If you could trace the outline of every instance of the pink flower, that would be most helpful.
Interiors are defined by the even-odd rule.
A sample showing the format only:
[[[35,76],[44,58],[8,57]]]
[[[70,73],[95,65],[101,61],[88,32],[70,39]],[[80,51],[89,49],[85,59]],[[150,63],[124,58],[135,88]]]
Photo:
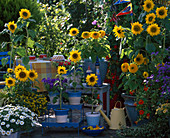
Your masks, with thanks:
[[[97,21],[95,19],[92,23],[92,25],[96,25],[97,23]]]

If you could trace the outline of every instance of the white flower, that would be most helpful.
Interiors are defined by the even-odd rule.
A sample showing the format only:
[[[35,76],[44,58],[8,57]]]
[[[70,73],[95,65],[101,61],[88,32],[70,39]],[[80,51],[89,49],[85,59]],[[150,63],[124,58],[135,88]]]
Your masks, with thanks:
[[[32,122],[31,125],[31,126],[35,126]]]
[[[5,108],[7,109],[4,109],[4,111],[9,111],[9,108]]]
[[[7,133],[3,130],[2,132],[1,130],[1,134],[4,135]]]
[[[16,125],[20,124],[18,123],[20,122],[16,122]]]
[[[5,122],[1,122],[1,125],[5,125]]]
[[[9,118],[10,116],[10,114],[5,115],[6,118]]]
[[[19,118],[23,120],[24,118],[24,116],[19,116],[21,117]]]
[[[11,119],[10,122],[13,123],[15,122],[15,119]]]
[[[11,131],[7,131],[6,134],[7,135],[9,135],[7,136],[11,135]]]
[[[10,130],[11,133],[14,131],[13,128],[11,129]]]
[[[24,125],[24,121],[20,121],[20,125]]]
[[[9,121],[9,118],[4,118],[4,121]]]
[[[34,116],[35,116],[35,113],[32,112],[31,115]]]
[[[8,128],[11,126],[8,124],[5,126]]]

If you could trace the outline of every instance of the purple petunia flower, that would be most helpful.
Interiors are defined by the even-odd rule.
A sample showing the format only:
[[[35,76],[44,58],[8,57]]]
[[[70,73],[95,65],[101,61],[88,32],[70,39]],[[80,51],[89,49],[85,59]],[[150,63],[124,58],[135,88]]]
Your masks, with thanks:
[[[97,23],[97,21],[95,19],[92,23],[92,25],[96,25]]]

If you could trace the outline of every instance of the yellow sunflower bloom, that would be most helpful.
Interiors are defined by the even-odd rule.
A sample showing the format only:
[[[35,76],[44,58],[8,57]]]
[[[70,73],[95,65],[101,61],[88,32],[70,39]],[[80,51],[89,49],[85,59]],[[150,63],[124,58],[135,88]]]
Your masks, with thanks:
[[[17,72],[22,70],[26,70],[27,69],[23,66],[19,64],[19,65],[15,67],[14,73],[16,74]]]
[[[128,70],[129,64],[127,63],[123,63],[121,66],[122,73],[123,72],[127,72]]]
[[[13,69],[9,68],[7,70],[8,73],[13,73]]]
[[[87,84],[91,86],[94,86],[97,82],[98,79],[96,75],[94,74],[89,74],[91,75],[87,75],[86,80]]]
[[[80,31],[76,28],[71,28],[69,32],[70,35],[72,36],[76,36],[79,32]]]
[[[154,7],[155,4],[154,4],[152,0],[146,0],[144,3],[143,7],[146,12],[150,12]]]
[[[143,30],[142,26],[144,26],[138,22],[136,22],[132,24],[132,28],[131,29],[132,33],[136,35],[141,33]]]
[[[145,16],[147,17],[145,19],[147,24],[151,24],[155,22],[156,15],[153,13],[151,13]]]
[[[5,79],[6,84],[10,89],[11,86],[15,86],[15,79],[10,77]]]
[[[149,35],[154,36],[160,34],[160,26],[159,28],[158,24],[154,23],[156,24],[152,24],[148,26],[147,30],[148,34],[151,34]]]
[[[138,70],[138,66],[136,64],[132,63],[129,65],[129,72],[134,73],[136,73]]]
[[[165,9],[167,8],[163,6],[161,7],[156,9],[156,12],[157,18],[164,19],[167,15],[167,11],[169,11]]]
[[[124,30],[120,25],[119,27],[115,25],[114,29],[112,30],[114,33],[115,37],[122,38],[126,37],[125,36],[124,33],[123,29]]]
[[[58,66],[58,74],[66,74],[67,72],[66,68],[63,66]]]
[[[156,67],[158,71],[160,67],[165,65],[166,64],[162,62],[162,64],[158,63],[156,66]]]
[[[143,61],[144,65],[147,65],[149,63],[149,59],[145,58],[144,59],[144,63]]]
[[[37,71],[36,73],[35,70],[29,70],[28,75],[29,79],[33,81],[38,77]]]
[[[81,53],[82,52],[78,52],[78,50],[74,50],[76,51],[72,50],[70,53],[70,60],[74,62],[75,63],[81,60],[81,55],[80,57]]]
[[[105,34],[106,34],[104,30],[101,30],[99,31],[100,35],[101,38],[105,36]]]
[[[82,33],[81,37],[85,39],[89,38],[90,36],[90,32],[86,31]]]
[[[100,37],[100,33],[95,31],[91,32],[91,37],[94,39],[98,39]]]
[[[137,65],[141,65],[144,61],[143,55],[138,53],[138,54],[134,60],[134,61]]]
[[[26,70],[21,70],[16,73],[16,78],[21,81],[25,82],[28,78],[28,71]]]
[[[143,77],[146,78],[149,76],[148,72],[143,72]]]
[[[14,23],[14,20],[13,22],[9,22],[7,26],[9,31],[12,31],[10,32],[14,33],[17,27],[17,24]]]
[[[21,9],[21,11],[19,13],[21,18],[25,19],[25,20],[29,18],[30,18],[31,14],[29,10],[25,9]]]

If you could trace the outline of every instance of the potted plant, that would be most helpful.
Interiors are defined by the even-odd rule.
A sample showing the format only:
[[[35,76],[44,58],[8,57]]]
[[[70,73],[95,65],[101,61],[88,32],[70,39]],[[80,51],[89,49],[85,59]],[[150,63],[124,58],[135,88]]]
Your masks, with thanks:
[[[67,84],[67,81],[62,75],[67,73],[67,69],[66,71],[65,67],[61,66],[58,66],[58,75],[57,73],[58,80],[54,83],[58,83],[57,88],[59,91],[60,105],[59,103],[60,107],[59,105],[60,108],[58,109],[54,109],[56,117],[56,122],[59,123],[66,123],[67,121],[68,113],[69,109],[63,108],[62,109],[62,104],[63,100],[62,102],[63,93],[66,88]]]
[[[99,103],[101,101],[96,97],[98,97],[98,93],[97,95],[96,91],[94,91],[94,88],[93,88],[95,84],[96,84],[98,79],[96,75],[94,74],[89,74],[91,75],[87,75],[86,80],[86,81],[89,86],[92,86],[91,91],[92,91],[91,96],[90,98],[89,96],[85,98],[85,101],[88,101],[89,105],[90,103],[92,107],[91,112],[86,112],[86,114],[87,122],[88,126],[94,126],[99,125],[100,115],[100,113],[98,112],[94,112],[94,105]]]
[[[1,124],[0,128],[1,136],[4,137],[4,136],[9,137],[13,135],[13,137],[17,137],[18,134],[23,131],[28,131],[32,129],[38,122],[38,115],[27,108],[22,106],[18,106],[6,105],[7,106],[0,107],[0,120]]]

